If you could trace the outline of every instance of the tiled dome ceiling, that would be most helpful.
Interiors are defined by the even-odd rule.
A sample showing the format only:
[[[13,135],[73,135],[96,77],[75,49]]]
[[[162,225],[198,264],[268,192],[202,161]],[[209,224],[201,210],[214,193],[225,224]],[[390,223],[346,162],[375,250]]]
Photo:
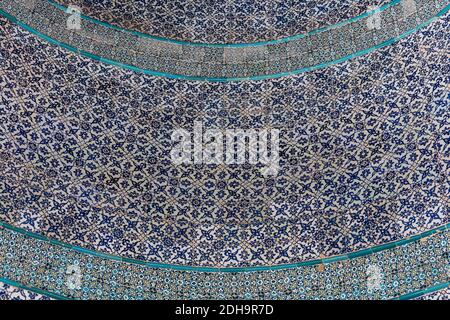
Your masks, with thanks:
[[[127,1],[91,1],[3,0],[0,4],[0,260],[0,297],[103,299],[387,299],[420,297],[440,299],[448,296],[449,218],[449,160],[450,78],[448,53],[449,3],[443,0],[361,1]],[[193,157],[182,163],[173,161],[174,133],[181,129],[191,132],[200,124],[204,133],[237,130],[278,132],[279,142],[270,145],[270,154],[279,153],[276,171],[266,175],[260,163],[197,163],[195,134],[192,140]],[[79,28],[68,28],[65,6],[76,4],[82,11]]]

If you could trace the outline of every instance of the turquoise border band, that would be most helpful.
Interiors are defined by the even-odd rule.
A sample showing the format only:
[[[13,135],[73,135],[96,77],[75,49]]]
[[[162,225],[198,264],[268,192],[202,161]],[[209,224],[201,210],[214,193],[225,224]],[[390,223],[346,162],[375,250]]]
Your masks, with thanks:
[[[444,289],[450,286],[450,282],[444,282],[446,283],[438,284],[436,285],[423,290],[417,291],[404,295],[401,296],[391,300],[409,300],[413,299]]]
[[[27,286],[20,283],[3,278],[0,277],[0,282],[29,291],[49,297],[58,300],[74,300],[74,299],[44,290]],[[447,282],[440,284],[418,291],[417,291],[391,299],[392,300],[409,300],[417,298],[434,292],[442,290],[450,286],[450,282]]]
[[[74,300],[74,299],[44,290],[27,286],[20,283],[3,278],[0,277],[0,282],[22,289],[46,296],[58,300]],[[417,298],[434,292],[442,290],[450,286],[450,282],[446,282],[441,284],[440,284],[418,291],[413,292],[396,298],[390,300],[409,300]]]
[[[73,300],[69,298],[49,291],[27,286],[18,282],[14,281],[4,278],[0,277],[0,282],[7,284],[11,286],[19,288],[25,290],[30,291],[34,293],[39,294],[58,300]]]
[[[354,22],[385,10],[395,5],[399,4],[402,0],[394,0],[389,3],[373,10],[368,11],[356,17],[339,22],[338,23],[310,31],[304,34],[299,34],[279,39],[273,40],[249,43],[241,43],[219,44],[210,43],[192,42],[178,40],[155,36],[140,32],[122,28],[100,20],[81,14],[81,18],[87,21],[109,28],[119,31],[131,34],[138,37],[146,38],[158,41],[191,46],[216,47],[248,47],[269,45],[285,43],[296,40],[330,30]],[[68,8],[51,0],[46,0],[53,6],[65,12]]]
[[[111,60],[76,48],[72,46],[54,39],[43,34],[17,19],[0,8],[0,14],[8,19],[12,22],[17,24],[29,32],[53,44],[78,54],[101,62],[133,71],[153,76],[185,80],[199,81],[224,82],[258,80],[262,80],[281,77],[294,75],[323,68],[343,62],[369,53],[398,41],[406,37],[431,23],[442,16],[449,11],[450,5],[447,6],[430,19],[407,31],[400,35],[364,50],[359,51],[332,61],[321,63],[317,65],[303,68],[292,71],[272,74],[247,77],[225,78],[216,78],[181,75],[155,71],[141,68],[132,65]]]
[[[436,233],[446,230],[450,230],[450,223],[444,225],[434,229],[403,239],[397,241],[379,245],[369,248],[346,254],[321,259],[317,259],[289,264],[284,264],[269,266],[261,266],[237,268],[233,267],[231,268],[199,267],[149,262],[142,260],[138,260],[100,252],[68,244],[57,240],[51,239],[40,234],[34,233],[11,225],[4,222],[0,221],[0,227],[7,229],[32,238],[50,243],[53,245],[70,249],[85,254],[105,259],[139,265],[151,268],[158,268],[185,271],[214,272],[245,272],[279,270],[296,268],[300,267],[334,263],[335,262],[349,260],[360,257],[408,244],[430,236]]]
[[[154,269],[147,274],[147,269],[134,268],[133,271],[127,267],[122,270],[130,270],[119,274],[121,267],[117,265],[104,264],[101,257],[92,259],[88,256],[84,257],[82,252],[75,256],[65,248],[52,250],[46,249],[37,243],[30,242],[13,230],[12,234],[0,237],[3,251],[7,255],[1,257],[6,264],[0,268],[0,282],[56,299],[68,300],[106,298],[100,291],[108,289],[102,285],[105,281],[110,283],[112,292],[104,292],[109,299],[124,298],[128,295],[118,296],[114,292],[125,285],[127,277],[134,275],[136,281],[140,276],[145,277],[144,272],[160,285],[153,287],[149,284],[140,284],[136,283],[137,287],[129,287],[130,293],[134,299],[144,299],[143,291],[153,288],[164,293],[168,279],[180,279],[175,282],[179,285],[193,286],[192,290],[205,290],[197,287],[197,281],[208,281],[209,275],[198,273],[182,273],[177,275],[173,273],[165,273],[160,269]],[[345,269],[349,276],[356,266],[363,262],[363,270],[377,261],[381,262],[389,279],[381,295],[375,295],[357,292],[353,298],[372,299],[409,300],[449,287],[450,283],[444,275],[446,265],[448,268],[448,258],[443,258],[443,252],[448,253],[448,231],[435,234],[441,227],[409,238],[408,242],[415,242],[413,246],[399,250],[392,250],[392,247],[386,248],[387,253],[367,259],[361,259],[355,264],[346,264]],[[73,259],[82,260],[83,278],[86,283],[77,293],[63,288],[64,280],[68,273],[64,271],[68,264],[73,263]],[[423,288],[417,282],[422,276],[423,270],[415,265],[411,258],[421,257],[427,261],[423,268],[427,269],[431,267],[437,271],[430,274],[434,281],[427,281],[427,287]],[[361,284],[366,282],[364,277],[355,282],[350,281],[343,285],[342,295],[334,296],[327,296],[327,300],[334,299],[345,299],[352,296],[352,290],[361,290]],[[265,278],[276,283],[284,282],[287,276],[294,277],[289,281],[293,281],[297,278],[288,271],[283,269],[280,273],[265,272]],[[395,270],[396,259],[407,260],[412,263],[405,269],[403,277],[391,276],[391,272]],[[327,269],[320,277],[347,279],[338,274],[340,266]],[[243,277],[239,274],[223,274],[224,278],[213,285],[218,286],[224,285],[229,286],[236,276]],[[413,276],[417,284],[407,286],[410,291],[398,290],[396,282],[411,282]],[[300,292],[295,300],[302,299],[301,292],[310,291],[312,283],[299,282]],[[27,262],[23,264],[15,262],[9,265],[8,261],[14,261],[15,250],[22,250],[29,253],[17,252],[18,262],[28,256]],[[231,287],[242,286],[244,291],[248,290],[248,280],[244,278]],[[320,293],[316,296],[313,288],[313,295],[303,296],[303,299],[314,300],[321,297]],[[49,255],[49,260],[44,259],[43,263],[36,262],[42,254]],[[310,281],[320,284],[322,280],[315,278],[320,275],[316,273],[316,277],[304,281]],[[433,236],[437,238],[431,237],[429,241],[421,241],[422,237]],[[158,296],[144,295],[148,298],[157,299]],[[30,285],[24,285],[25,280],[30,278]],[[433,256],[437,254],[442,257],[436,261]],[[294,272],[300,271],[303,276],[311,271],[304,273],[298,268]],[[8,275],[18,277],[14,281]],[[292,288],[288,281],[286,288]],[[55,263],[50,269],[47,265]],[[360,276],[366,275],[359,270]],[[403,241],[402,247],[408,243]],[[395,264],[391,271],[391,263]],[[32,265],[41,269],[33,269]],[[4,251],[8,246],[11,250]],[[174,300],[181,297],[173,296]],[[97,284],[103,287],[98,289]],[[33,276],[36,271],[38,276]],[[357,285],[360,289],[352,286]],[[393,255],[397,257],[392,260]]]

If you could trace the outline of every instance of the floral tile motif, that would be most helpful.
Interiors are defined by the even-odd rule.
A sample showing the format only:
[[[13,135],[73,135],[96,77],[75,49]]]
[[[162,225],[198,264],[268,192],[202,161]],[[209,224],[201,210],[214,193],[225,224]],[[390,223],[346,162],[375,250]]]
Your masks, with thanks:
[[[0,220],[54,239],[100,251],[142,260],[191,266],[240,267],[290,263],[350,252],[397,240],[449,223],[448,180],[448,120],[449,116],[448,27],[450,18],[448,14],[400,41],[366,55],[328,68],[270,80],[219,83],[170,79],[136,73],[86,58],[49,44],[5,19],[0,19],[0,159]],[[244,165],[174,165],[170,159],[173,129],[193,127],[195,121],[201,121],[205,128],[278,128],[280,132],[280,171],[276,177],[265,178],[257,167]]]
[[[55,0],[64,6],[75,5],[82,10],[83,14],[116,26],[137,31],[159,37],[190,42],[215,43],[245,43],[265,41],[287,37],[303,33],[352,18],[365,13],[371,7],[376,8],[387,4],[392,0],[308,0],[304,1],[286,0],[271,0],[267,1],[245,0],[165,0],[122,1],[104,0],[97,1],[85,0]]]

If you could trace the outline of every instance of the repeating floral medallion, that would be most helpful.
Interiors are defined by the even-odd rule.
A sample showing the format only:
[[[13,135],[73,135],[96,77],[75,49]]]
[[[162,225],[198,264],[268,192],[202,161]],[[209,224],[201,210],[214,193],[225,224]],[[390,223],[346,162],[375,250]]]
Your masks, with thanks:
[[[163,38],[193,42],[212,43],[245,43],[265,41],[287,37],[303,33],[359,16],[370,10],[388,4],[391,0],[346,0],[342,1],[332,0],[299,1],[291,0],[268,0],[264,1],[246,0],[212,0],[208,1],[192,0],[175,0],[167,1],[155,0],[133,1],[119,1],[103,0],[99,1],[77,0],[58,0],[54,2],[67,6],[77,6],[86,15],[122,28],[133,30]]]

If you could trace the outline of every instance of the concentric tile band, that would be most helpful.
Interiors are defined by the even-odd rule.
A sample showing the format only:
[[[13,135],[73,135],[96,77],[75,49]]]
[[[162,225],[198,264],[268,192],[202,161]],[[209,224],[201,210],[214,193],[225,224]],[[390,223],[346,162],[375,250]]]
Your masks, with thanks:
[[[31,237],[23,232],[17,232],[10,229],[0,228],[0,278],[17,283],[26,283],[28,287],[45,293],[49,296],[57,298],[88,299],[339,299],[403,299],[416,297],[449,285],[449,224],[421,235],[394,243],[382,250],[375,248],[370,252],[332,259],[318,263],[304,263],[298,266],[280,269],[256,271],[244,269],[240,270],[207,271],[179,270],[175,268],[155,268],[144,265],[112,260],[99,256],[94,256],[72,248]]]
[[[67,48],[81,53],[92,58],[154,75],[196,80],[223,81],[231,81],[277,77],[310,70],[352,58],[393,42],[427,24],[435,17],[448,11],[448,0],[417,0],[415,10],[411,12],[405,12],[402,2],[347,24],[286,42],[250,47],[221,47],[184,45],[145,38],[87,21],[83,21],[82,30],[74,31],[66,29],[68,16],[44,0],[36,0],[30,3],[24,0],[17,1],[7,0],[0,5],[0,9],[24,23],[29,30],[42,36]],[[378,22],[374,21],[376,13]]]
[[[154,36],[147,33],[131,30],[117,26],[112,23],[102,21],[80,13],[80,18],[86,20],[95,24],[100,25],[139,37],[148,38],[153,40],[183,45],[204,47],[225,48],[253,47],[258,46],[270,45],[284,43],[302,38],[332,29],[337,28],[343,25],[374,15],[379,12],[381,12],[392,6],[399,4],[403,0],[396,0],[388,1],[384,0],[382,3],[387,2],[383,5],[378,7],[374,6],[367,7],[366,11],[349,19],[345,19],[334,24],[314,29],[307,32],[295,34],[283,38],[264,41],[252,42],[230,43],[209,43],[193,42],[180,40],[176,40],[169,38]],[[65,12],[71,11],[69,8],[51,0],[46,0],[57,8]]]
[[[350,19],[366,12],[373,8],[388,4],[391,0],[308,0],[304,1],[280,0],[251,1],[245,0],[194,1],[178,0],[167,1],[151,0],[122,2],[106,0],[95,1],[75,0],[48,0],[57,5],[76,6],[90,19],[94,18],[121,28],[129,29],[152,35],[156,37],[196,43],[213,43],[228,44],[258,42],[284,38],[303,33],[322,27],[338,23]]]

